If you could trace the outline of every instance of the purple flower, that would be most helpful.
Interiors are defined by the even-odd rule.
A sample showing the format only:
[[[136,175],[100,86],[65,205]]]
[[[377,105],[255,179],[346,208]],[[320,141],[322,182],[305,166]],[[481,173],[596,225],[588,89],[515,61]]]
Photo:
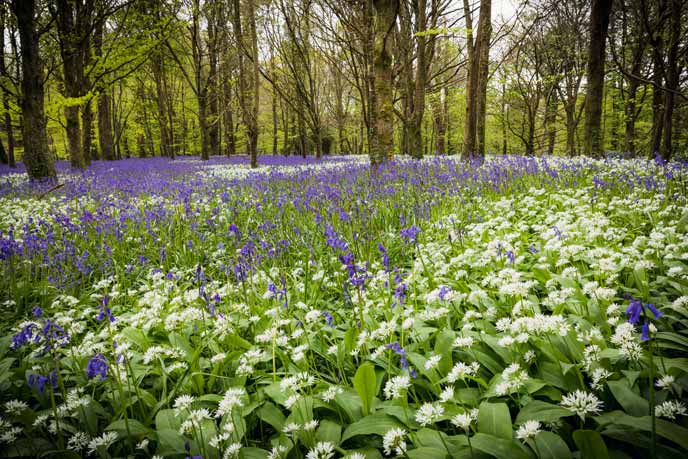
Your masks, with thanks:
[[[506,256],[510,263],[513,264],[515,263],[515,255],[513,251],[510,250],[506,252]]]
[[[657,320],[658,319],[661,318],[663,315],[653,304],[649,303],[645,305],[653,314]]]
[[[96,376],[100,376],[99,380],[104,380],[106,377],[108,369],[108,364],[107,360],[102,353],[98,353],[93,356],[88,362],[86,370],[86,374],[88,379],[92,379],[96,377]]]
[[[406,228],[401,229],[400,233],[401,237],[409,242],[416,242],[417,238],[421,231],[420,227],[413,225]]]
[[[650,339],[649,332],[649,321],[646,319],[643,324],[642,329],[641,341],[647,341]]]
[[[332,327],[333,325],[334,319],[332,315],[329,311],[324,311],[323,314],[325,316],[328,326]]]
[[[35,318],[39,318],[42,316],[43,312],[41,308],[37,306],[34,306],[32,309],[32,313]]]
[[[626,315],[628,316],[628,322],[635,325],[635,324],[639,323],[640,319],[643,309],[643,305],[641,301],[637,299],[632,299],[629,304],[626,311]]]

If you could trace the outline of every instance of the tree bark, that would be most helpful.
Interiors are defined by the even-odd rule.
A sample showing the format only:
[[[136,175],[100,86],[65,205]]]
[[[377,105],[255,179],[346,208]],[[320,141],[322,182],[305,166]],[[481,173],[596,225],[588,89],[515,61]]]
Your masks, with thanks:
[[[478,30],[478,36],[476,42],[476,50],[478,62],[478,70],[476,94],[476,146],[478,154],[482,157],[486,154],[485,135],[487,95],[487,88],[489,76],[489,52],[492,29],[491,20],[491,0],[481,0]]]
[[[604,72],[606,41],[612,3],[612,0],[592,0],[590,19],[590,40],[588,50],[587,81],[588,85],[585,104],[585,136],[584,153],[589,156],[601,157],[603,153],[603,133],[601,127],[602,107],[604,96]]]
[[[10,94],[4,88],[2,91],[2,100],[4,115],[4,123],[7,139],[6,163],[12,168],[16,167],[16,163],[14,151],[15,145],[14,135],[10,110],[9,99]],[[0,7],[0,76],[5,75],[7,71],[4,52],[5,46],[5,10]]]
[[[22,53],[21,65],[22,69],[22,97],[21,101],[23,120],[23,132],[24,152],[23,159],[29,178],[33,180],[48,178],[55,179],[56,175],[53,160],[48,148],[46,125],[46,119],[44,109],[44,85],[42,64],[39,53],[39,35],[36,29],[36,0],[13,0],[11,6],[17,20]]]
[[[416,33],[421,35],[416,35],[417,46],[416,53],[416,67],[412,110],[409,134],[409,149],[410,155],[414,158],[421,158],[423,154],[423,143],[422,128],[425,105],[425,90],[427,74],[426,59],[426,38],[424,34],[427,28],[426,9],[426,0],[416,0],[416,14],[417,28]]]
[[[466,106],[465,109],[464,134],[462,155],[462,159],[466,160],[472,158],[476,151],[476,94],[477,78],[475,48],[473,33],[473,27],[471,7],[469,0],[463,0],[463,5],[466,25],[467,57],[466,74],[465,97]]]
[[[399,0],[373,0],[373,7],[375,14],[375,21],[373,59],[375,103],[374,109],[375,115],[375,131],[373,135],[370,154],[371,166],[377,166],[389,160],[393,155],[394,146],[393,137],[394,132],[393,125],[394,116],[392,50],[395,22],[399,4]]]

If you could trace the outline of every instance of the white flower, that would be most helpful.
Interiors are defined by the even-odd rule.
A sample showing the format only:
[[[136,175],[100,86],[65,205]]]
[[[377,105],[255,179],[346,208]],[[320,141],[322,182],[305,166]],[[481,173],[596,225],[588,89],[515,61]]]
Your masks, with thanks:
[[[3,432],[0,436],[0,443],[5,443],[10,444],[14,443],[17,438],[22,432],[22,428],[14,426],[8,429]]]
[[[215,416],[219,418],[225,415],[230,414],[235,407],[239,407],[243,406],[243,402],[241,398],[245,393],[244,388],[231,388],[226,391],[223,399],[220,402]]]
[[[386,455],[391,455],[393,451],[396,455],[400,455],[404,454],[407,448],[407,444],[404,440],[407,432],[403,429],[399,428],[393,428],[386,432],[383,438],[383,448]]]
[[[576,390],[575,392],[564,395],[560,404],[562,407],[570,410],[577,414],[583,421],[586,415],[595,414],[599,414],[604,404],[593,394],[585,391]]]
[[[454,387],[452,386],[448,386],[441,392],[440,397],[440,401],[442,402],[446,402],[454,398]]]
[[[312,420],[305,423],[303,429],[305,431],[315,431],[319,423],[319,421],[317,420]]]
[[[340,387],[334,385],[329,387],[326,391],[319,395],[324,401],[328,402],[334,400],[339,393],[340,395],[343,391],[344,390]]]
[[[655,406],[655,417],[663,417],[667,418],[671,420],[675,420],[678,415],[684,416],[688,414],[688,410],[686,406],[683,402],[679,401],[673,401],[669,400],[671,401],[666,401],[659,405]]]
[[[109,431],[104,433],[99,437],[94,438],[88,443],[89,453],[92,454],[96,452],[100,448],[108,449],[118,438],[117,432]]]
[[[439,363],[441,359],[441,355],[434,355],[429,358],[426,361],[424,365],[425,370],[430,370],[436,367]]]
[[[330,459],[334,454],[334,445],[330,442],[319,442],[306,454],[306,459]]]
[[[658,379],[657,378],[656,385],[657,387],[663,389],[669,388],[674,383],[675,379],[672,375],[665,375]]]
[[[415,417],[416,421],[423,426],[431,424],[437,421],[444,413],[444,408],[442,405],[430,403],[424,403],[418,410]]]
[[[457,362],[454,366],[450,372],[447,376],[447,382],[453,383],[460,379],[463,380],[467,376],[474,376],[477,372],[479,368],[479,363],[473,362],[469,365],[462,362]]]
[[[472,409],[471,411],[459,414],[455,416],[451,419],[451,423],[457,427],[461,428],[468,432],[469,429],[472,422],[476,421],[478,416],[479,410],[477,409]]]
[[[366,459],[366,457],[364,454],[359,452],[354,452],[356,453],[353,453],[344,457],[344,459]]]
[[[411,385],[409,376],[404,375],[394,377],[387,381],[383,391],[386,399],[396,399],[401,397],[402,393],[408,389]]]
[[[194,397],[189,395],[181,395],[176,398],[173,407],[175,410],[175,414],[178,416],[182,410],[189,410],[191,406],[194,401]]]
[[[537,421],[533,420],[527,421],[518,428],[516,433],[516,437],[521,440],[524,441],[534,437],[540,432],[541,428],[541,423]]]
[[[83,432],[77,431],[68,441],[67,445],[67,449],[74,451],[80,451],[86,447],[89,443],[90,439],[87,434]]]
[[[288,450],[289,449],[285,446],[281,445],[276,445],[278,446],[273,447],[269,453],[267,457],[267,459],[278,459],[282,457]]]
[[[231,458],[238,457],[242,447],[242,443],[233,443],[229,445],[228,445],[224,452],[223,457],[223,459],[229,459]]]
[[[28,409],[28,405],[25,402],[17,400],[11,400],[5,403],[5,407],[7,414],[12,415],[20,415],[24,410]]]
[[[454,341],[453,346],[455,347],[464,348],[470,348],[474,343],[474,339],[471,337],[457,337]]]

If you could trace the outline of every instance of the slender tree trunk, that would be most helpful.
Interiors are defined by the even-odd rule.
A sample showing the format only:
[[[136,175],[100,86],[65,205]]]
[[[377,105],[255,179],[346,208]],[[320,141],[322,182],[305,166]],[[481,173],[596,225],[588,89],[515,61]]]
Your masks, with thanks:
[[[624,109],[625,117],[625,136],[624,134],[625,142],[625,151],[631,153],[635,153],[635,135],[636,111],[636,102],[637,92],[639,85],[636,79],[631,78],[628,85],[627,98]]]
[[[4,124],[7,137],[7,143],[6,160],[8,165],[13,168],[16,167],[15,155],[14,153],[15,143],[9,101],[10,94],[4,89],[2,91],[2,100],[4,115]],[[5,23],[5,10],[0,7],[0,75],[6,75],[7,70],[5,62],[5,57],[4,53],[5,45]]]
[[[98,159],[98,152],[93,147],[93,112],[91,102],[91,100],[83,104],[81,113],[83,130],[82,133],[82,151],[83,151],[88,163],[92,160]]]
[[[398,11],[398,0],[373,0],[375,15],[374,48],[373,57],[375,106],[374,110],[375,114],[375,123],[374,141],[371,146],[370,158],[372,166],[377,166],[388,160],[393,156],[394,144],[393,136],[394,132],[393,125],[394,112],[393,107],[393,81],[392,54],[395,19]]]
[[[653,88],[652,108],[653,110],[652,136],[652,150],[650,153],[650,158],[653,158],[655,154],[659,154],[661,150],[664,113],[663,100],[663,96],[662,92],[659,88],[663,83],[663,65],[661,35],[658,39],[659,42],[653,48],[653,80],[655,84]]]
[[[477,106],[475,92],[476,94],[477,79],[475,48],[473,33],[473,28],[471,6],[469,0],[463,0],[463,5],[466,25],[467,55],[465,95],[466,106],[465,109],[464,134],[462,155],[462,159],[470,159],[476,152],[476,110]]]
[[[476,146],[478,154],[483,157],[486,152],[485,136],[487,95],[487,87],[489,76],[489,56],[490,42],[492,30],[491,19],[491,0],[481,0],[478,30],[478,36],[476,42],[476,48],[474,57],[478,59],[478,70],[476,94]]]
[[[673,128],[673,120],[675,101],[675,93],[679,88],[679,73],[680,73],[678,56],[681,37],[682,0],[670,0],[670,5],[671,11],[669,23],[669,37],[666,73],[666,85],[667,89],[664,93],[665,100],[663,116],[663,143],[661,151],[662,158],[666,161],[672,158],[673,146],[672,142]]]
[[[52,157],[48,148],[44,102],[43,70],[39,52],[39,36],[36,29],[37,25],[35,21],[36,4],[35,0],[12,0],[11,7],[16,17],[21,46],[22,88],[23,141],[24,145],[23,161],[30,179],[55,178],[56,174]]]
[[[587,81],[588,85],[585,106],[585,136],[584,153],[589,156],[601,157],[603,153],[603,133],[601,128],[602,108],[604,96],[604,71],[606,40],[612,4],[612,0],[592,0],[590,19],[590,39],[588,51]]]
[[[547,137],[547,142],[546,153],[549,155],[553,154],[556,138],[556,125],[557,103],[556,91],[554,87],[550,87],[547,92],[545,110],[545,130]]]
[[[426,64],[426,38],[424,34],[427,28],[426,11],[426,0],[417,0],[416,6],[417,32],[421,34],[416,36],[417,45],[416,54],[416,68],[413,101],[413,109],[409,132],[410,153],[413,158],[421,158],[423,153],[423,147],[422,128],[425,105],[425,95],[426,75],[427,71]]]
[[[100,93],[97,100],[98,134],[98,140],[102,159],[110,161],[114,159],[114,143],[112,127],[111,102],[110,94],[107,88],[103,85],[99,85],[98,89]],[[102,56],[103,26],[103,21],[98,21],[95,29],[94,40],[94,45],[96,56]],[[161,138],[162,136],[162,128],[161,130]]]

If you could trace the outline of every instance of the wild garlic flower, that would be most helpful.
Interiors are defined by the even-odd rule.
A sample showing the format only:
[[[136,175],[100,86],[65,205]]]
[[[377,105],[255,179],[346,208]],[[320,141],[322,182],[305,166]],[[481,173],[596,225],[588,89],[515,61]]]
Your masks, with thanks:
[[[516,432],[516,437],[520,440],[525,441],[529,439],[534,438],[541,430],[541,422],[534,420],[528,420],[519,427]]]
[[[399,428],[394,428],[387,431],[383,437],[383,448],[386,455],[391,455],[393,452],[397,455],[401,455],[405,453],[407,449],[407,444],[405,440],[405,437],[407,433],[406,430]]]
[[[577,390],[575,392],[564,395],[560,403],[562,407],[574,412],[576,414],[584,421],[587,415],[595,415],[599,414],[604,404],[593,394],[589,392]]]

